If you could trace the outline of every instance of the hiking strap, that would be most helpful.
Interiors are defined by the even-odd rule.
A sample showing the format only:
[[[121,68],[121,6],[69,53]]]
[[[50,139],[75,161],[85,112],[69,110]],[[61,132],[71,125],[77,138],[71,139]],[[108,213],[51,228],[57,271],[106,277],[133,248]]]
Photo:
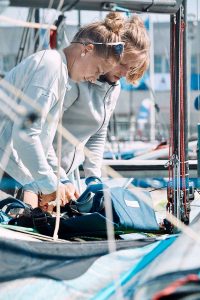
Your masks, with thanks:
[[[14,209],[23,209],[25,210],[30,209],[30,206],[27,204],[16,198],[10,197],[7,198],[0,201],[0,212],[1,210],[4,214],[8,215],[11,210]],[[5,207],[6,205],[6,208],[4,212],[3,209]]]

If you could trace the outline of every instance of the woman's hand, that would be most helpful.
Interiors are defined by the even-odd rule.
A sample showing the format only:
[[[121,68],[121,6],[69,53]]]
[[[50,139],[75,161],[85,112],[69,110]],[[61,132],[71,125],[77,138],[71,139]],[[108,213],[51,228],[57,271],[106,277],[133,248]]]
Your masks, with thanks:
[[[74,200],[78,198],[79,196],[79,194],[76,189],[74,185],[70,182],[67,182],[69,183],[59,185],[57,193],[54,191],[53,193],[49,194],[44,194],[40,195],[39,199],[39,203],[40,207],[43,207],[47,205],[49,206],[50,205],[56,206],[56,202],[55,202],[57,194],[60,200],[60,204],[61,206],[65,206],[70,200]],[[53,202],[55,203],[52,203]]]

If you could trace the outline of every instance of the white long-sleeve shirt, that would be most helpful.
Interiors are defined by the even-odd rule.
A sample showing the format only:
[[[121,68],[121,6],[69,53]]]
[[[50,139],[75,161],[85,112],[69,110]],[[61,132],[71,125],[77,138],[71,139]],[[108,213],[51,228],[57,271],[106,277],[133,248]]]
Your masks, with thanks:
[[[0,167],[19,182],[23,185],[31,182],[36,181],[39,191],[45,194],[55,191],[57,186],[57,178],[52,162],[55,158],[54,153],[52,157],[52,145],[59,119],[59,111],[63,104],[65,93],[69,89],[68,80],[68,72],[64,54],[55,50],[44,50],[30,56],[24,60],[9,72],[5,78],[0,83],[0,114],[1,118],[0,135]],[[12,110],[15,114],[17,108],[25,108],[26,114],[34,112],[38,115],[38,119],[25,129],[21,129],[23,122],[24,116],[17,114],[15,120],[13,120]],[[12,87],[22,91],[27,96],[32,99],[31,104],[39,106],[39,111],[28,104],[18,95],[16,91],[13,94]],[[4,80],[9,84],[11,88],[5,87]],[[65,177],[65,173],[62,169],[61,176]]]
[[[76,84],[71,81],[69,81],[71,89],[67,94],[65,98],[64,105],[63,125],[70,133],[76,137],[80,142],[76,147],[69,141],[63,140],[62,155],[62,166],[67,174],[69,174],[81,164],[83,163],[84,172],[86,177],[94,176],[101,177],[101,169],[103,154],[104,150],[108,124],[113,111],[116,105],[120,91],[120,84],[118,83],[112,87],[107,83],[96,82],[95,84],[88,82],[84,82]],[[84,146],[89,149],[91,154],[90,157],[85,157],[84,152]]]

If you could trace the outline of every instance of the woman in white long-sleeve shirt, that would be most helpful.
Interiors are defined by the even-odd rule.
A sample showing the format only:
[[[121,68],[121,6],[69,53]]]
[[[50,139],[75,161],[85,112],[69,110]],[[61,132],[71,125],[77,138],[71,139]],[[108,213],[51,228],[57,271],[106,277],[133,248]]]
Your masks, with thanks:
[[[22,185],[32,182],[36,184],[39,192],[43,194],[51,194],[56,192],[57,188],[57,177],[51,165],[50,155],[51,147],[54,138],[61,112],[65,95],[70,88],[68,81],[68,75],[76,82],[87,80],[93,82],[102,74],[110,70],[117,62],[120,58],[123,52],[123,44],[120,39],[120,31],[122,27],[122,19],[118,18],[117,22],[112,22],[111,18],[106,18],[105,21],[93,23],[80,29],[73,40],[70,46],[59,52],[55,50],[44,50],[30,56],[23,61],[8,73],[4,80],[0,81],[0,112],[1,116],[0,139],[0,167],[16,180]],[[74,188],[70,185],[59,184],[58,188],[60,193],[63,206],[72,196],[79,197]],[[27,121],[27,116],[34,116],[34,112],[37,117],[35,120],[31,119]],[[66,178],[65,172],[61,171],[61,180]]]
[[[149,63],[149,57],[150,41],[142,19],[136,15],[126,20],[122,36],[122,40],[125,44],[124,54],[119,64],[109,72],[103,76],[95,83],[86,82],[75,84],[71,84],[72,88],[69,93],[70,101],[70,105],[64,113],[64,118],[63,123],[67,130],[79,140],[82,147],[76,147],[68,141],[64,141],[62,160],[62,165],[66,173],[69,174],[81,164],[83,164],[84,174],[85,172],[86,183],[94,182],[98,182],[101,175],[101,168],[104,149],[108,126],[110,118],[115,107],[120,93],[120,86],[119,79],[125,76],[130,83],[135,84],[141,78],[148,67]],[[84,156],[83,146],[90,150],[90,156]],[[126,102],[126,99],[121,100]]]

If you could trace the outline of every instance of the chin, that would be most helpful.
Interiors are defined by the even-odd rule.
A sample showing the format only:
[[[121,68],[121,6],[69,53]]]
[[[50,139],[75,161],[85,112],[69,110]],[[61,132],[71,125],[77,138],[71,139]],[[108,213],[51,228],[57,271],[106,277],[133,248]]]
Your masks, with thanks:
[[[79,77],[81,76],[75,73],[74,75],[73,73],[69,75],[70,79],[75,82],[78,82],[83,81],[83,78]]]
[[[73,77],[75,78],[70,78],[75,82],[77,83],[83,81],[85,80],[82,78]]]
[[[118,76],[117,78],[114,76],[113,76],[110,81],[113,82],[117,82],[118,80]]]

